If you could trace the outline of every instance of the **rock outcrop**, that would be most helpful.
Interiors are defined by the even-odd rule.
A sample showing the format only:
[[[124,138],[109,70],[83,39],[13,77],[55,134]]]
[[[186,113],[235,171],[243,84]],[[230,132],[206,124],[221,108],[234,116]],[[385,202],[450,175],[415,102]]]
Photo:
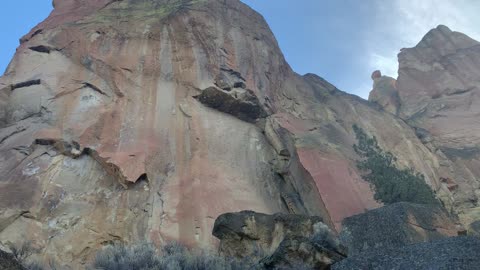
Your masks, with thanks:
[[[153,242],[159,245],[171,240],[178,240],[188,245],[214,248],[218,243],[211,235],[215,218],[223,213],[248,209],[269,214],[280,212],[320,217],[333,230],[340,230],[342,219],[379,206],[368,183],[362,180],[355,164],[353,123],[376,136],[382,148],[393,153],[402,167],[410,167],[421,173],[450,210],[458,206],[452,203],[452,186],[447,186],[442,179],[451,179],[460,186],[462,182],[451,174],[446,174],[451,164],[428,145],[424,145],[410,126],[393,114],[382,111],[370,103],[341,91],[313,73],[301,76],[293,72],[285,60],[273,35],[262,17],[238,0],[100,0],[55,0],[52,14],[21,39],[21,45],[0,81],[0,219],[22,211],[29,211],[29,216],[21,215],[0,233],[2,241],[18,242],[32,240],[41,252],[42,259],[76,266],[87,263],[98,248],[113,242]],[[399,78],[397,86],[402,104],[408,95],[403,95],[404,83]],[[463,163],[475,174],[473,158],[471,164]],[[476,153],[471,147],[460,153]],[[400,116],[411,112],[401,107]],[[472,94],[473,90],[452,97]]]
[[[396,114],[414,128],[418,136],[429,149],[433,153],[438,157],[439,165],[437,182],[450,192],[451,202],[450,209],[458,213],[463,223],[472,230],[471,224],[480,218],[479,192],[480,182],[480,127],[478,119],[480,111],[480,43],[461,33],[451,31],[448,27],[441,25],[431,31],[413,48],[403,49],[398,56],[399,62],[399,76],[395,87],[386,87],[386,81],[380,84],[381,77],[375,79],[375,85],[369,99],[379,104],[386,110]]]
[[[382,76],[381,72],[378,70],[372,73],[372,79],[374,82],[373,86],[373,90],[370,92],[368,100],[379,105],[383,109],[397,116],[400,105],[400,102],[396,85],[396,79],[386,76]]]
[[[406,203],[397,203],[369,211],[365,213],[346,218],[343,223],[342,231],[340,235],[340,240],[347,249],[350,256],[375,249],[399,248],[411,244],[441,239],[458,235],[458,229],[456,225],[449,215],[442,208],[435,206]]]
[[[285,214],[268,215],[249,211],[243,211],[236,213],[227,213],[218,217],[213,228],[213,235],[220,240],[220,252],[225,255],[259,262],[258,266],[262,269],[293,269],[298,266],[314,269],[328,269],[333,264],[343,259],[345,255],[343,250],[334,234],[322,221],[320,217]]]

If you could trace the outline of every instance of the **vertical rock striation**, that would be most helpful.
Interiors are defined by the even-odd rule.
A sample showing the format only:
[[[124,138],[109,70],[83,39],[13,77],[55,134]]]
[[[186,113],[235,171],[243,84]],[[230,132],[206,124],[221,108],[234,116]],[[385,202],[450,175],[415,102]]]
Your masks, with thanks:
[[[353,123],[375,135],[383,148],[394,153],[402,166],[412,167],[425,175],[432,188],[442,194],[441,159],[420,141],[412,128],[391,113],[380,111],[369,103],[339,90],[323,79],[313,74],[301,76],[293,72],[285,60],[270,29],[262,17],[238,0],[121,0],[54,1],[55,9],[49,17],[21,39],[21,43],[4,76],[0,78],[0,217],[7,217],[20,211],[30,211],[0,232],[0,240],[15,242],[33,239],[45,260],[52,258],[70,266],[87,263],[99,247],[117,241],[126,242],[151,241],[158,244],[173,240],[196,246],[215,247],[218,243],[211,235],[215,218],[222,213],[247,209],[269,214],[279,212],[320,216],[331,229],[339,229],[344,218],[379,206],[368,184],[361,177],[355,166]]]

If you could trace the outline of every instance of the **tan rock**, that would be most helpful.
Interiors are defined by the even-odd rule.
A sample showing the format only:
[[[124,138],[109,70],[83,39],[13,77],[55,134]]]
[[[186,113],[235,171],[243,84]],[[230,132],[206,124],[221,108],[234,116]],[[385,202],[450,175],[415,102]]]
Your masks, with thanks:
[[[440,25],[428,33],[416,47],[402,50],[399,56],[399,75],[397,83],[397,88],[401,103],[400,116],[413,126],[429,137],[429,148],[437,154],[442,165],[440,172],[440,178],[449,180],[442,182],[452,193],[454,201],[454,208],[463,220],[465,225],[469,224],[471,217],[479,206],[480,169],[480,126],[478,120],[478,116],[480,112],[480,43],[463,34],[452,31],[445,26]],[[480,220],[480,215],[475,217]]]
[[[441,160],[417,138],[413,129],[391,114],[380,111],[364,100],[342,92],[320,77],[311,74],[300,76],[292,71],[284,58],[272,33],[261,16],[237,0],[169,1],[83,1],[54,1],[55,9],[49,17],[25,36],[5,74],[0,81],[0,209],[29,210],[34,218],[18,218],[0,233],[0,239],[13,242],[35,240],[42,251],[40,255],[45,261],[52,257],[62,264],[78,266],[89,262],[98,248],[114,241],[131,242],[150,241],[158,245],[175,239],[190,245],[214,249],[219,242],[211,236],[214,220],[219,214],[247,209],[265,213],[287,212],[320,216],[331,229],[339,229],[344,218],[380,206],[374,199],[368,184],[361,179],[355,165],[353,123],[376,135],[383,148],[394,153],[403,167],[412,167],[425,175],[427,181],[449,206],[450,192],[441,183]],[[203,103],[194,98],[216,84],[225,89],[213,88],[228,96],[217,109],[207,106],[216,95],[204,95],[209,102]],[[236,111],[259,109],[254,117],[242,121]],[[225,107],[226,99],[242,110],[216,110]],[[55,142],[40,144],[35,142],[43,139]]]
[[[368,100],[377,104],[386,111],[391,113],[397,116],[400,105],[398,94],[396,87],[396,80],[390,77],[386,76],[381,76],[381,73],[379,71],[375,71],[372,75],[372,79],[374,80],[373,90],[370,92]]]

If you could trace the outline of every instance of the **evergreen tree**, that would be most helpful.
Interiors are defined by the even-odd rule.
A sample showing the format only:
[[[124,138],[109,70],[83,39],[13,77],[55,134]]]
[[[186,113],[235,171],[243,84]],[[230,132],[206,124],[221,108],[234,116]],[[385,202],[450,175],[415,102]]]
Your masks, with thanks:
[[[400,169],[395,165],[396,159],[390,152],[383,151],[379,146],[375,137],[369,137],[358,125],[353,125],[353,129],[358,143],[353,146],[355,151],[361,158],[357,163],[357,167],[364,173],[363,178],[371,184],[375,192],[375,199],[386,204],[391,204],[397,202],[408,202],[424,204],[437,204],[439,203],[431,189],[425,182],[424,176],[420,173],[416,173],[411,169]]]

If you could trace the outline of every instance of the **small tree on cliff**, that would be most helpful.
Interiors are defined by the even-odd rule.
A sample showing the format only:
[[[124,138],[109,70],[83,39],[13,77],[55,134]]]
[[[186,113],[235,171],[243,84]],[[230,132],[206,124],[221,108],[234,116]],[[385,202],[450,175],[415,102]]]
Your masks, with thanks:
[[[420,173],[416,173],[411,169],[400,169],[395,166],[396,158],[389,152],[383,151],[379,146],[375,137],[370,137],[357,125],[352,126],[356,136],[357,142],[353,147],[355,151],[361,158],[357,163],[357,167],[364,173],[362,177],[371,184],[375,192],[375,199],[386,204],[391,204],[397,202],[408,202],[424,204],[439,204],[431,189],[425,182],[424,176]]]

